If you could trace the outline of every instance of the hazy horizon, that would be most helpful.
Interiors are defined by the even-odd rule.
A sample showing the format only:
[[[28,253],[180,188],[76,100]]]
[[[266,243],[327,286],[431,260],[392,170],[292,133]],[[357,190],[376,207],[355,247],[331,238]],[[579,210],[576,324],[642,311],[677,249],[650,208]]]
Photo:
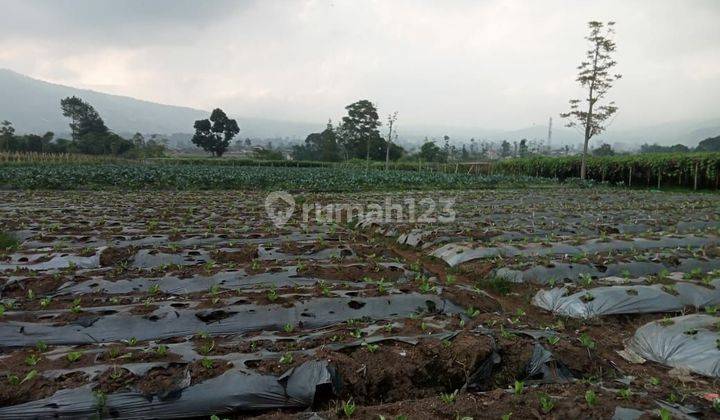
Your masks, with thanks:
[[[400,125],[459,127],[510,130],[546,124],[550,115],[560,127],[559,113],[567,110],[567,100],[583,94],[573,79],[585,49],[586,22],[593,19],[617,21],[617,71],[624,75],[609,95],[621,108],[610,128],[620,130],[680,121],[720,118],[716,105],[720,90],[720,32],[715,27],[720,18],[720,1],[655,1],[586,3],[563,1],[532,2],[512,1],[386,2],[314,1],[221,1],[200,9],[195,1],[114,2],[98,1],[0,0],[0,4],[11,20],[0,28],[0,66],[44,81],[161,103],[207,110],[218,106],[233,114],[256,118],[313,123],[341,117],[344,106],[363,97],[375,101],[382,115],[398,110]]]

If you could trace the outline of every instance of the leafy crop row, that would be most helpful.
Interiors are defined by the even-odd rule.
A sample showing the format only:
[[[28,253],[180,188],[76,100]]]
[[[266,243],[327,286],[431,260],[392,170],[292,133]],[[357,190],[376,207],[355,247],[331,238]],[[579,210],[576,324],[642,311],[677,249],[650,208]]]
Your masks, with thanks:
[[[45,165],[5,166],[0,169],[0,187],[26,189],[102,189],[109,188],[132,189],[172,189],[185,190],[208,189],[276,189],[337,192],[370,190],[448,189],[493,188],[501,184],[518,186],[549,182],[525,177],[485,176],[431,172],[386,171],[340,168],[299,168],[199,165],[178,165],[106,164],[76,165]]]
[[[720,185],[720,153],[660,153],[652,154],[626,155],[588,158],[588,178],[595,181],[634,186],[675,186],[691,188],[710,188],[717,189]],[[494,172],[509,175],[519,175],[555,178],[562,180],[579,176],[581,160],[579,156],[569,157],[532,157],[506,160],[498,162],[493,168]]]

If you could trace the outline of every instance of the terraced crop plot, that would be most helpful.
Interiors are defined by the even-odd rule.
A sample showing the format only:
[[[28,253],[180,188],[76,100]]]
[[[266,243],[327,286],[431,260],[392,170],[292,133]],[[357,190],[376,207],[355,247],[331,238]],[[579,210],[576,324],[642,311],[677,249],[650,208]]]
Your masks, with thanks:
[[[0,264],[1,309],[0,328],[0,418],[153,417],[309,417],[308,410],[323,418],[398,418],[499,418],[512,412],[512,418],[611,418],[616,412],[629,417],[716,415],[720,402],[715,401],[720,364],[717,310],[720,306],[720,197],[716,195],[664,194],[610,190],[525,190],[413,193],[415,197],[456,197],[456,221],[445,225],[378,224],[370,220],[344,220],[339,223],[299,225],[298,214],[283,228],[275,228],[265,214],[264,194],[248,192],[0,192],[0,232],[6,232]],[[383,203],[384,193],[296,195],[301,202]]]

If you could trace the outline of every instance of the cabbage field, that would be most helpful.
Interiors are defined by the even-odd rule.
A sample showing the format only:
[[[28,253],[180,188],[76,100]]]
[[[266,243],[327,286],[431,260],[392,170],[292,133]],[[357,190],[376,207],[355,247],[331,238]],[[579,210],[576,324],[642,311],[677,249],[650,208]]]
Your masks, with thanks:
[[[61,164],[43,165],[35,164],[0,166],[0,187],[8,189],[55,189],[60,190],[83,189],[149,189],[210,190],[261,189],[317,191],[334,191],[385,190],[494,188],[499,186],[535,184],[552,184],[551,180],[542,180],[521,176],[482,176],[450,173],[367,170],[360,168],[345,168],[242,166],[200,164],[192,165],[161,165],[136,163],[118,164],[102,164]]]

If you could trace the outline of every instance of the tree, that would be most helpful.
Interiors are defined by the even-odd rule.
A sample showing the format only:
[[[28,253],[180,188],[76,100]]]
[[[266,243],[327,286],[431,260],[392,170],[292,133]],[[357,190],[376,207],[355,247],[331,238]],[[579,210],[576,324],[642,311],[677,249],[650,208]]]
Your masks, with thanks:
[[[501,145],[501,157],[509,157],[511,154],[511,145],[507,140],[503,140],[503,141]]]
[[[390,153],[392,141],[393,129],[394,124],[397,120],[397,116],[398,112],[396,111],[388,116],[388,128],[389,126],[386,150],[385,167],[386,172],[389,169]]]
[[[462,145],[461,154],[461,160],[463,161],[467,161],[469,158],[469,153],[466,148],[466,145],[464,144]]]
[[[15,129],[10,121],[5,120],[0,123],[0,150],[10,151],[12,143],[14,142],[14,137]]]
[[[611,146],[606,143],[602,143],[598,148],[594,149],[592,153],[593,153],[594,156],[613,156],[615,153]]]
[[[142,148],[145,144],[145,140],[144,136],[140,133],[136,132],[131,139],[131,140],[135,147],[140,148]]]
[[[331,122],[329,121],[325,130],[319,133],[311,133],[307,137],[304,145],[297,145],[293,147],[293,156],[295,160],[301,160],[339,161],[340,157],[340,152],[337,140],[337,136]]]
[[[348,115],[343,117],[340,131],[342,134],[342,144],[348,156],[355,158],[362,158],[364,154],[366,159],[369,163],[371,152],[371,144],[374,139],[381,139],[377,128],[381,125],[375,105],[368,100],[360,100],[346,107]]]
[[[97,112],[90,104],[75,96],[63,98],[60,103],[63,115],[71,119],[70,126],[73,140],[78,141],[80,138],[89,133],[98,134],[107,134],[109,131],[101,117]]]
[[[135,147],[131,140],[127,140],[114,133],[102,133],[90,132],[83,135],[74,145],[79,153],[95,155],[121,155],[129,151]]]
[[[682,153],[686,152],[690,152],[690,148],[686,146],[681,144],[677,144],[672,146],[662,146],[656,143],[651,145],[646,143],[640,146],[640,153],[674,153],[678,152]]]
[[[520,157],[525,157],[528,155],[528,151],[527,140],[522,138],[519,144],[518,152]]]
[[[588,23],[590,33],[585,39],[589,41],[590,45],[585,58],[578,67],[579,72],[576,80],[582,88],[587,90],[586,108],[580,110],[581,100],[577,99],[570,99],[570,112],[560,114],[561,117],[569,120],[567,127],[581,127],[584,131],[584,143],[581,164],[581,179],[586,179],[586,174],[588,147],[589,142],[592,137],[603,132],[606,128],[606,121],[619,110],[612,101],[606,104],[600,103],[616,80],[620,79],[621,74],[611,74],[611,70],[617,64],[610,55],[616,50],[616,45],[611,38],[614,33],[614,22],[603,23],[598,21],[592,21]]]
[[[201,148],[207,152],[211,152],[214,156],[221,157],[228,148],[233,137],[238,134],[240,130],[236,120],[228,118],[226,114],[220,108],[213,110],[209,119],[198,120],[194,122],[195,133],[191,140],[193,144]]]
[[[434,142],[430,141],[426,141],[421,147],[419,154],[421,158],[428,162],[442,162],[444,159],[443,152]]]

